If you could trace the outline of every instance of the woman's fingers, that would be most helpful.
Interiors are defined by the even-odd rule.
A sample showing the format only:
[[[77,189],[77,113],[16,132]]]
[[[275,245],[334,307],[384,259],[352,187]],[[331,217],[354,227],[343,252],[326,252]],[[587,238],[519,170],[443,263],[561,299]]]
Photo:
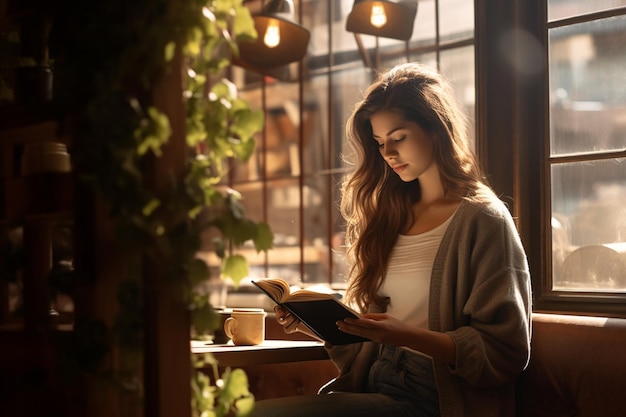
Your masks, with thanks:
[[[274,309],[278,323],[281,325],[286,333],[293,333],[298,331],[298,325],[300,322],[296,317],[280,306],[276,306]]]
[[[283,325],[283,327],[286,333],[293,333],[298,331],[299,320],[293,319]]]
[[[274,309],[277,321],[281,324],[282,324],[286,321],[289,314],[286,310],[279,306],[275,306]]]

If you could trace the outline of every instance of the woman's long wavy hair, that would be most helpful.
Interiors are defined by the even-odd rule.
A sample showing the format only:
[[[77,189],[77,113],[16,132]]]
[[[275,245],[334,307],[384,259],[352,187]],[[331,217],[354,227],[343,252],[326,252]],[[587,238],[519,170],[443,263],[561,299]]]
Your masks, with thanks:
[[[354,166],[352,173],[346,176],[342,184],[341,210],[346,222],[346,241],[348,257],[351,264],[346,301],[356,305],[364,312],[371,303],[381,304],[378,293],[383,281],[390,254],[398,235],[406,229],[407,223],[412,224],[412,205],[420,199],[421,191],[419,181],[404,182],[391,169],[380,154],[378,144],[374,139],[370,119],[373,114],[383,110],[398,111],[406,120],[415,122],[430,135],[434,143],[434,158],[439,168],[446,196],[480,200],[492,198],[493,193],[485,181],[473,153],[467,144],[467,122],[465,112],[457,102],[450,86],[438,72],[415,63],[399,65],[379,75],[374,83],[366,90],[363,98],[356,106],[346,125],[346,139],[349,152],[345,155],[347,163]]]

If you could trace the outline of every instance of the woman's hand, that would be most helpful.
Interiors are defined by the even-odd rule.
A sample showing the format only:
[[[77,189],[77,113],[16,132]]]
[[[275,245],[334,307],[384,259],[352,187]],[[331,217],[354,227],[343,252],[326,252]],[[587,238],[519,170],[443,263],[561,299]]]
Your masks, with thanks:
[[[338,328],[344,332],[367,338],[375,342],[391,346],[404,346],[419,351],[436,359],[454,366],[456,361],[456,347],[452,338],[449,334],[415,327],[406,324],[402,321],[387,314],[377,314],[370,313],[360,315],[359,319],[348,318],[337,323]]]
[[[408,339],[415,329],[411,326],[406,325],[404,322],[384,313],[369,313],[365,314],[361,314],[359,319],[348,318],[342,321],[337,322],[338,327],[341,331],[355,335],[364,337],[381,344],[393,346],[402,346],[406,345]]]
[[[298,326],[301,322],[293,315],[283,308],[278,305],[274,307],[274,311],[276,315],[276,319],[281,326],[283,327],[284,331],[288,334],[293,333],[299,331]]]
[[[303,333],[317,340],[320,340],[311,330],[298,319],[293,315],[285,309],[277,305],[273,308],[276,315],[276,319],[283,328],[285,333],[289,334],[297,332]]]

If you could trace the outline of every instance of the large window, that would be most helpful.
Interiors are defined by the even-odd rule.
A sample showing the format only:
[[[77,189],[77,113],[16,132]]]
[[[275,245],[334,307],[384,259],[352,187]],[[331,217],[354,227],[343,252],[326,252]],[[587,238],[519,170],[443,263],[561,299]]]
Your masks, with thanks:
[[[256,219],[268,221],[275,235],[274,248],[266,255],[259,255],[251,248],[243,250],[251,264],[252,277],[278,276],[298,285],[329,283],[338,286],[344,285],[346,268],[343,252],[343,225],[339,210],[339,184],[347,169],[341,159],[345,122],[352,108],[377,71],[402,62],[417,61],[440,68],[453,82],[458,96],[467,109],[470,120],[474,121],[475,103],[474,68],[474,0],[440,0],[420,1],[411,39],[408,42],[346,32],[346,19],[354,0],[295,0],[297,14],[303,26],[311,31],[311,39],[307,54],[303,61],[278,70],[269,76],[263,76],[233,66],[232,73],[240,90],[253,106],[264,110],[266,115],[265,130],[258,135],[256,153],[247,164],[235,166],[229,178],[229,185],[241,192],[249,215]],[[246,3],[253,9],[259,9],[261,0]]]
[[[549,114],[546,166],[546,208],[550,221],[546,273],[541,296],[558,301],[582,302],[580,307],[574,309],[589,309],[582,306],[585,302],[619,303],[623,306],[626,293],[626,53],[622,46],[626,40],[626,1],[548,0],[547,5],[547,22]]]
[[[626,40],[626,0],[512,0],[515,6],[486,0],[420,0],[412,37],[408,42],[349,33],[344,27],[353,0],[305,0],[295,1],[302,24],[312,32],[309,50],[302,63],[292,64],[269,77],[233,68],[237,83],[253,105],[266,111],[266,128],[258,138],[256,154],[246,166],[235,166],[228,181],[243,193],[245,206],[254,218],[267,220],[276,234],[275,247],[267,256],[248,251],[253,276],[280,276],[297,284],[344,283],[345,269],[342,247],[342,219],[338,212],[339,184],[347,169],[341,159],[345,120],[376,72],[401,62],[417,61],[439,68],[452,82],[473,123],[477,151],[491,183],[515,215],[531,264],[535,308],[539,310],[615,315],[626,315],[626,53],[621,46]]]
[[[626,0],[514,0],[507,2],[476,0],[475,48],[477,96],[476,106],[477,146],[481,162],[496,192],[508,205],[514,216],[528,255],[533,285],[533,310],[538,311],[581,313],[615,316],[626,316],[626,172],[626,54],[621,46],[626,39]]]

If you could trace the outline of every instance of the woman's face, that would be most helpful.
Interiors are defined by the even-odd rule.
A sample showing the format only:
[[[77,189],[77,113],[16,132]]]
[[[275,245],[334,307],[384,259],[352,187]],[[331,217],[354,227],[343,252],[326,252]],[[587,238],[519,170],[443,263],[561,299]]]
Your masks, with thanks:
[[[395,111],[384,110],[373,114],[370,119],[374,140],[378,143],[380,153],[386,162],[403,181],[408,182],[415,180],[431,169],[436,169],[433,156],[433,138],[423,130],[417,123],[407,120],[399,113]]]

